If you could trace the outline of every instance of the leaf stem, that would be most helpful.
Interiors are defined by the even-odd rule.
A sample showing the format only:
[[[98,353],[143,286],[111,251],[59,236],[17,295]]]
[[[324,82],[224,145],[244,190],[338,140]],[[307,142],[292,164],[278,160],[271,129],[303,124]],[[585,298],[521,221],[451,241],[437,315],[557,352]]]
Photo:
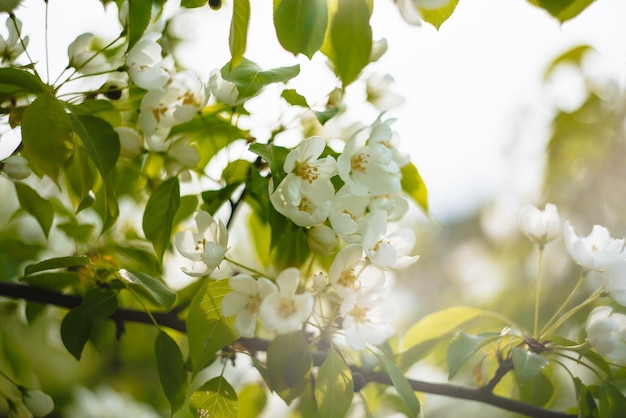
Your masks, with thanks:
[[[538,332],[539,308],[540,299],[540,295],[542,275],[542,269],[543,261],[544,247],[543,243],[539,243],[539,253],[538,268],[536,282],[535,290],[534,313],[534,319],[533,336],[537,338]]]
[[[252,273],[261,277],[271,278],[269,279],[275,280],[275,278],[270,276],[266,273],[261,272],[253,268],[247,266],[232,259],[228,257],[225,257],[224,260],[234,265],[244,269]]]
[[[575,286],[566,299],[541,330],[540,335],[544,335],[546,330],[553,324],[566,308],[569,304],[578,290],[579,290],[583,283],[585,278],[585,271],[586,270],[582,269],[577,282]]]
[[[551,326],[540,335],[540,339],[543,339],[547,336],[551,334],[557,329],[568,319],[578,311],[592,303],[601,296],[604,291],[604,285],[601,285],[597,290],[584,301],[580,304],[574,307],[562,316]]]

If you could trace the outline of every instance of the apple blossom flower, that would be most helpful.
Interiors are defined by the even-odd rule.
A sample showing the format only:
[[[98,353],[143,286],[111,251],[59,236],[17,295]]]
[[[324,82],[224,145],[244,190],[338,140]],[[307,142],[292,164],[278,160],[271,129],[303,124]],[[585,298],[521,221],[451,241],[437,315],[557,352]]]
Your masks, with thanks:
[[[352,244],[345,247],[337,253],[328,271],[331,284],[340,296],[344,297],[348,294],[381,286],[385,280],[385,271],[380,267],[363,258],[363,251],[360,245],[356,244]]]
[[[397,313],[397,308],[393,302],[382,294],[380,289],[369,289],[365,291],[347,294],[340,306],[340,315],[343,319],[342,326],[345,331],[345,339],[348,344],[356,350],[362,350],[366,348],[366,342],[375,345],[380,345],[393,334],[393,328],[391,322],[395,317]]]
[[[274,208],[280,213],[294,222],[297,226],[314,226],[323,223],[327,218],[330,212],[331,205],[334,194],[334,188],[331,182],[323,182],[319,184],[314,188],[310,187],[304,188],[300,191],[300,198],[298,201],[291,198],[293,194],[285,190],[291,183],[282,181],[276,189],[270,193],[270,200]],[[273,179],[270,179],[269,185],[269,189],[272,190],[274,186]]]
[[[400,168],[394,157],[393,152],[380,137],[382,130],[386,130],[389,126],[375,123],[371,127],[360,129],[351,135],[337,161],[338,173],[345,184],[349,185],[353,193],[358,196],[376,195],[399,192],[401,188],[401,177]],[[368,132],[372,137],[367,136]]]
[[[143,148],[143,139],[141,135],[137,130],[127,126],[120,126],[113,129],[118,133],[120,141],[120,156],[132,159],[139,155]]]
[[[604,278],[605,290],[614,301],[623,306],[626,306],[626,259],[620,259],[609,264],[604,271]]]
[[[308,229],[306,238],[308,246],[311,250],[321,255],[329,255],[333,253],[337,245],[337,237],[333,229],[325,225],[321,224]]]
[[[27,46],[29,40],[28,36],[24,37],[23,42],[19,40],[22,26],[22,22],[18,19],[12,20],[9,16],[6,20],[6,25],[8,32],[7,38],[5,38],[0,35],[0,62],[9,64],[14,62],[20,54],[21,55],[24,51],[24,46]]]
[[[167,86],[151,89],[143,96],[138,123],[146,136],[157,135],[163,138],[167,137],[171,127],[191,120],[194,116],[207,102],[209,93],[206,87],[196,75],[188,71],[183,71],[176,74]]]
[[[388,221],[396,221],[402,219],[408,210],[409,206],[408,201],[399,193],[392,194],[385,194],[370,197],[370,201],[368,207],[369,211],[382,210],[386,212]]]
[[[5,173],[8,177],[14,180],[22,180],[28,177],[32,173],[28,165],[28,161],[24,158],[18,155],[12,155],[0,163],[1,171]]]
[[[42,417],[46,416],[51,413],[54,409],[54,404],[53,400],[49,395],[45,393],[40,390],[32,389],[24,389],[22,396],[23,403],[33,416],[38,417]]]
[[[415,245],[415,235],[410,229],[402,228],[387,234],[387,217],[386,212],[377,210],[369,213],[363,222],[362,241],[362,246],[368,259],[373,263],[384,268],[402,269],[416,261],[420,256],[410,256],[408,255]]]
[[[147,90],[163,87],[170,78],[168,67],[161,54],[162,50],[161,46],[155,41],[161,36],[157,33],[149,32],[131,48],[127,55],[126,63],[130,77],[135,84],[140,87]]]
[[[360,242],[359,225],[366,212],[368,205],[371,202],[369,197],[365,196],[355,196],[349,186],[345,185],[335,194],[332,200],[330,212],[328,218],[332,227],[339,236],[347,242],[353,243]]]
[[[233,290],[224,297],[222,301],[222,312],[225,317],[236,315],[235,324],[235,328],[241,336],[250,338],[254,336],[261,303],[268,295],[278,292],[278,288],[273,282],[266,278],[262,277],[255,279],[249,275],[245,274],[239,274],[229,279],[229,285]]]
[[[555,239],[558,235],[560,231],[560,219],[557,211],[557,207],[551,203],[547,203],[544,210],[540,210],[535,205],[527,204],[521,209],[519,217],[519,224],[522,232],[526,235],[533,241],[542,245]]]
[[[278,292],[269,294],[261,303],[259,312],[262,323],[265,329],[269,331],[275,331],[281,334],[298,330],[310,315],[313,309],[314,298],[312,294],[308,293],[296,294],[300,281],[300,273],[298,269],[292,267],[284,270],[279,274],[276,280],[279,289]]]
[[[107,59],[104,56],[97,48],[94,34],[90,33],[83,33],[76,38],[68,47],[69,65],[78,71],[84,74],[94,74],[103,72],[111,69]]]
[[[620,364],[626,364],[626,315],[619,313],[615,313],[611,307],[605,306],[601,306],[593,309],[586,322],[587,342],[600,354]]]
[[[217,68],[211,71],[208,84],[211,92],[216,99],[229,106],[236,106],[245,102],[249,97],[239,99],[239,92],[236,84],[230,81],[223,79],[221,72],[221,69]]]
[[[204,211],[197,211],[195,218],[197,229],[196,233],[188,230],[177,233],[175,237],[175,246],[180,254],[193,262],[190,270],[185,266],[181,268],[184,273],[194,277],[207,276],[223,261],[227,249],[228,241],[228,232],[225,225],[221,220],[217,221],[208,213]]]
[[[318,290],[316,291],[321,291],[325,289],[328,283],[328,277],[322,272],[318,273],[316,273],[313,278],[313,289]]]
[[[404,98],[400,95],[391,91],[391,86],[394,81],[393,77],[389,74],[383,74],[375,73],[370,75],[366,81],[366,87],[367,101],[371,103],[375,108],[381,111],[386,111],[398,107],[404,102]]]
[[[605,227],[598,225],[594,225],[590,234],[586,237],[580,237],[576,235],[573,228],[567,220],[564,226],[564,237],[567,250],[576,263],[586,269],[591,270],[602,271],[611,263],[625,257],[623,251],[624,239],[617,239],[611,238],[609,232]]]

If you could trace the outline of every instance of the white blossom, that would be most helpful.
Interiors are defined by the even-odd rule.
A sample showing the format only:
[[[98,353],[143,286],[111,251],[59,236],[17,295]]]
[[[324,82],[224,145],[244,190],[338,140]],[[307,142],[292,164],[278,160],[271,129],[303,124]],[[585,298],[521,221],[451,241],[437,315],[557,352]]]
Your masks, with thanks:
[[[368,207],[370,211],[381,210],[387,212],[387,217],[388,221],[396,221],[402,219],[408,210],[409,206],[408,201],[399,193],[392,194],[388,194],[373,196],[371,196]]]
[[[363,218],[370,203],[370,198],[366,196],[355,196],[349,186],[345,185],[335,194],[332,200],[330,212],[328,217],[333,229],[341,238],[347,242],[354,243],[360,242],[361,237],[359,231],[360,223]]]
[[[285,189],[292,183],[282,181],[276,189],[270,193],[270,200],[274,208],[280,213],[294,222],[297,226],[314,226],[323,223],[327,218],[330,212],[331,205],[334,194],[334,188],[330,182],[323,182],[319,184],[314,188],[305,188],[300,190],[300,200],[289,199],[293,195]],[[270,179],[269,185],[270,191],[274,188],[273,179]]]
[[[8,32],[8,36],[5,38],[0,35],[0,62],[5,63],[13,63],[19,55],[21,55],[24,51],[24,46],[27,46],[29,40],[28,36],[23,38],[23,44],[18,35],[21,33],[22,24],[19,19],[15,19],[15,23],[9,16],[6,20],[6,25]],[[0,4],[0,11],[2,10],[2,6]],[[6,6],[10,8],[10,5]]]
[[[590,234],[586,237],[580,237],[576,235],[573,228],[567,220],[564,226],[564,237],[566,246],[569,253],[573,260],[581,266],[589,270],[603,271],[610,264],[626,256],[623,253],[624,239],[617,239],[611,238],[609,232],[605,227],[598,225],[594,225]]]
[[[393,77],[389,74],[373,73],[375,74],[370,75],[366,81],[366,87],[367,101],[369,102],[380,111],[386,111],[397,107],[404,103],[404,98],[400,95],[391,91],[391,86],[394,81]]]
[[[560,218],[557,211],[557,207],[550,203],[546,203],[544,210],[540,210],[535,205],[527,204],[521,209],[519,217],[519,224],[523,233],[528,236],[531,240],[540,244],[544,244],[555,239],[558,235],[561,229],[560,222]]]
[[[308,246],[311,250],[321,255],[329,255],[333,253],[337,245],[337,237],[333,229],[325,225],[321,224],[310,228],[307,232],[307,237],[306,237]]]
[[[269,331],[275,331],[281,334],[298,330],[311,314],[314,300],[312,294],[308,293],[297,294],[298,287],[300,283],[300,273],[298,269],[294,268],[289,268],[282,271],[276,279],[279,291],[268,295],[262,302],[260,308],[260,318],[265,329]]]
[[[22,180],[26,178],[31,174],[31,170],[28,165],[28,161],[24,158],[18,155],[12,155],[2,162],[3,166],[2,171],[10,178],[14,180]]]
[[[104,55],[97,50],[97,46],[95,40],[95,36],[91,33],[83,33],[76,38],[68,47],[69,65],[84,74],[93,74],[103,72],[111,69],[107,59]]]
[[[140,133],[136,129],[126,126],[121,126],[114,128],[118,134],[120,141],[120,156],[128,158],[134,158],[140,154],[142,150],[143,146],[143,139]]]
[[[357,244],[353,244],[347,246],[338,252],[329,269],[329,277],[331,284],[338,294],[343,297],[348,294],[381,286],[385,280],[385,271],[380,267],[363,258],[363,252],[361,246]]]
[[[183,272],[193,277],[197,277],[209,275],[224,259],[228,243],[228,232],[224,224],[221,220],[215,221],[211,215],[204,211],[198,211],[195,217],[195,221],[197,228],[196,232],[187,230],[177,233],[175,237],[175,245],[180,254],[192,262],[191,270],[186,267],[182,267]]]
[[[597,352],[618,363],[622,364],[626,364],[626,315],[619,313],[615,313],[611,307],[605,306],[601,306],[593,309],[586,322],[587,341]]]
[[[24,404],[29,411],[36,417],[42,417],[46,416],[52,412],[54,408],[54,403],[52,398],[47,394],[40,390],[30,389],[23,392],[22,397]]]
[[[254,96],[250,96],[239,98],[239,92],[236,84],[223,78],[221,73],[221,69],[217,68],[211,71],[208,84],[211,92],[216,99],[229,106],[236,106],[244,103],[245,101]],[[259,94],[262,90],[261,88],[255,95]]]
[[[397,308],[394,303],[381,292],[380,289],[369,289],[365,291],[347,294],[340,306],[340,314],[343,319],[342,327],[345,331],[345,339],[348,344],[356,350],[362,350],[366,348],[366,342],[375,345],[380,345],[393,334],[393,328],[391,322],[395,317],[397,313]]]
[[[605,290],[614,301],[623,306],[626,306],[626,259],[620,259],[608,265],[604,271],[604,276]]]
[[[166,84],[170,77],[167,64],[162,57],[162,48],[156,41],[161,34],[151,32],[144,34],[144,37],[135,44],[128,53],[126,62],[129,74],[133,82],[138,86],[144,89],[148,90],[162,87]]]
[[[362,245],[366,255],[371,262],[381,267],[386,268],[401,269],[406,267],[416,261],[420,257],[408,255],[415,245],[415,234],[409,229],[405,228],[396,230],[387,235],[387,217],[386,212],[380,211],[374,211],[369,213],[363,223],[362,241]]]
[[[235,328],[240,335],[244,337],[254,337],[257,320],[261,303],[268,295],[278,292],[277,286],[268,279],[263,277],[256,279],[246,274],[239,274],[229,279],[229,286],[234,290],[227,294],[222,301],[222,312],[225,317],[236,315],[235,324]]]

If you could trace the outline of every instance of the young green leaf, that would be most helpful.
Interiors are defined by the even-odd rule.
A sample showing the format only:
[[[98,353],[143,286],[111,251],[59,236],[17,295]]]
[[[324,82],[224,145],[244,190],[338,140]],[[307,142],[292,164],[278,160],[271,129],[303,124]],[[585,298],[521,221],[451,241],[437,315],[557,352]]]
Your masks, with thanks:
[[[184,360],[178,344],[166,333],[162,331],[157,335],[155,343],[155,352],[160,381],[166,396],[171,406],[172,414],[181,408],[186,398],[188,383],[186,368]]]
[[[269,380],[267,383],[272,390],[277,392],[282,399],[289,404],[300,395],[307,385],[313,362],[309,345],[304,336],[301,332],[297,331],[276,336],[271,342],[267,352],[267,376]]]
[[[254,382],[249,384],[239,391],[238,395],[239,403],[239,418],[256,418],[261,415],[267,403],[267,398],[266,389],[262,386]]]
[[[539,374],[543,368],[549,364],[548,360],[544,357],[538,354],[515,347],[512,350],[512,360],[515,374],[519,382],[525,382]]]
[[[61,290],[69,286],[80,285],[80,274],[76,272],[64,271],[59,272],[46,272],[25,276],[19,279],[22,281],[30,284],[34,286],[57,290]]]
[[[117,308],[117,293],[111,289],[102,287],[93,287],[87,291],[78,310],[79,314],[86,317],[93,317],[108,318]]]
[[[345,416],[349,409],[351,404],[354,392],[354,385],[351,372],[341,355],[335,350],[331,350],[329,357],[325,360],[319,368],[315,384],[315,397],[320,415],[324,417],[333,418],[335,417],[340,418]]]
[[[125,280],[130,288],[149,298],[154,303],[166,309],[171,308],[176,299],[176,293],[169,289],[166,284],[162,281],[149,275],[139,271],[120,270],[119,273],[121,278]]]
[[[250,16],[250,5],[249,0],[233,0],[233,12],[230,29],[229,40],[229,44],[231,55],[231,59],[230,63],[232,69],[238,66],[243,60],[244,54],[246,49],[248,28]]]
[[[549,14],[557,19],[562,23],[577,16],[591,4],[592,4],[594,0],[527,0],[532,4],[546,10]]]
[[[108,230],[116,221],[119,215],[119,208],[117,200],[115,185],[115,177],[112,172],[105,180],[103,189],[100,194],[100,198],[102,201],[102,210],[101,214],[103,221],[102,233]]]
[[[190,408],[194,416],[200,418],[208,417],[215,418],[230,418],[238,416],[239,404],[236,391],[223,376],[218,376],[208,381],[192,394],[190,401]]]
[[[548,365],[535,378],[519,384],[520,400],[527,403],[538,406],[548,406],[553,399],[555,392],[555,380],[553,368]]]
[[[483,333],[476,335],[471,335],[461,332],[459,332],[450,342],[447,349],[447,353],[446,357],[449,370],[449,379],[451,379],[458,371],[463,364],[474,354],[483,347],[491,342],[495,341],[501,337],[501,333]]]
[[[316,51],[318,51],[323,42],[326,30],[328,19],[328,8],[326,0],[281,0],[274,8],[274,24],[278,39],[284,49],[296,55],[300,52],[310,59]]]
[[[599,418],[622,418],[626,410],[626,398],[620,390],[613,383],[606,381],[602,381],[599,393]]]
[[[156,254],[161,260],[165,251],[170,242],[173,225],[173,221],[180,204],[180,187],[177,177],[172,177],[159,185],[153,192],[149,199],[144,213],[142,225],[146,238],[152,241]]]
[[[152,12],[153,0],[128,0],[128,14],[127,12],[128,19],[127,26],[128,50],[130,50],[142,37],[150,22]]]
[[[401,172],[402,176],[401,183],[402,190],[408,194],[421,208],[427,215],[429,213],[428,200],[428,194],[426,186],[416,167],[411,163],[409,163],[401,168]]]
[[[281,82],[286,82],[299,74],[300,69],[299,65],[287,67],[282,67],[269,70],[264,70],[250,60],[244,59],[234,68],[228,63],[221,68],[221,74],[224,79],[233,82],[237,87],[239,99],[254,97],[263,87],[272,83]]]
[[[274,183],[274,187],[278,186],[278,185],[286,175],[283,169],[285,159],[290,150],[286,148],[270,144],[252,144],[249,149],[252,152],[263,158],[269,165]]]
[[[230,293],[231,289],[228,284],[228,280],[215,280],[209,282],[205,288],[199,291],[190,304],[186,322],[189,342],[189,350],[194,372],[200,371],[214,360],[217,352],[237,339],[237,335],[234,329],[234,317],[224,318],[221,309],[221,302],[225,295]]]
[[[54,214],[51,202],[39,196],[37,192],[25,184],[20,182],[14,182],[14,184],[21,207],[34,217],[39,224],[46,238],[47,238],[53,221]]]
[[[423,20],[433,25],[438,31],[442,24],[451,16],[455,9],[457,5],[459,0],[450,0],[445,6],[435,9],[431,9],[419,8],[420,14]]]
[[[75,267],[82,266],[90,264],[90,259],[86,256],[68,256],[64,257],[59,257],[48,259],[34,264],[26,265],[24,275],[26,276],[43,271],[54,269],[62,268]]]
[[[390,378],[392,383],[400,397],[409,411],[409,417],[416,417],[419,415],[421,407],[420,403],[414,391],[405,377],[395,363],[383,354],[376,354],[381,365]]]
[[[206,6],[207,2],[207,0],[181,0],[181,7],[188,8],[194,8]]]
[[[69,310],[61,322],[60,334],[62,341],[68,352],[78,360],[80,360],[83,349],[90,337],[93,330],[94,322],[93,318],[82,314],[80,307]]]
[[[109,123],[102,119],[94,116],[86,115],[71,115],[72,125],[74,130],[81,139],[86,151],[96,166],[102,177],[106,178],[111,170],[115,165],[119,157],[120,151],[120,140],[118,134]]]
[[[4,68],[0,68],[0,94],[13,94],[26,93],[41,94],[49,90],[47,87],[37,76],[26,70],[15,68],[6,67]]]
[[[587,386],[586,387],[578,377],[573,378],[578,407],[578,417],[587,418],[598,417],[598,408],[596,404],[593,396],[591,392]]]
[[[71,141],[71,132],[72,126],[71,121],[62,103],[50,94],[45,93],[37,97],[24,111],[22,119],[22,139],[23,147],[22,154],[28,161],[33,172],[39,176],[47,175],[56,181],[63,163],[67,160],[71,153],[72,148]]]
[[[301,95],[294,89],[284,89],[281,95],[290,105],[295,106],[309,107],[305,97]]]
[[[329,107],[329,108],[323,111],[315,111],[316,118],[317,118],[321,125],[323,125],[329,120],[333,117],[339,112],[339,108],[337,107]]]

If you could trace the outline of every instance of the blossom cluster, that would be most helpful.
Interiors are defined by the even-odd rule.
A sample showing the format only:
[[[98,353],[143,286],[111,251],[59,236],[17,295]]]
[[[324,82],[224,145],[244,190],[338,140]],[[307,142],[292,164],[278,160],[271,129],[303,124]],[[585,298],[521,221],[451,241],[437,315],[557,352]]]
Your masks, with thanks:
[[[325,323],[343,329],[347,343],[355,349],[365,349],[367,343],[380,344],[392,334],[392,322],[397,308],[387,297],[385,285],[387,270],[405,268],[417,260],[418,256],[410,255],[416,239],[412,230],[405,228],[390,230],[390,222],[399,220],[409,208],[401,189],[401,167],[408,163],[409,159],[396,148],[391,127],[392,120],[383,120],[380,116],[372,125],[357,131],[346,141],[344,149],[339,153],[334,152],[320,136],[305,139],[287,154],[283,166],[282,179],[276,186],[271,179],[268,192],[274,209],[307,232],[307,242],[312,252],[324,255],[335,255],[327,273],[321,273],[309,278],[302,278],[299,269],[289,268],[279,273],[275,280],[243,274],[232,277],[229,282],[232,292],[223,299],[222,308],[224,316],[236,316],[235,327],[241,336],[254,337],[258,318],[266,331],[284,333],[304,328],[313,315],[315,295],[333,301],[334,313],[330,316],[319,315]],[[223,225],[204,212],[196,214],[197,232],[183,231],[177,234],[175,244],[180,253],[196,263],[196,270],[183,270],[192,275],[209,275],[224,257],[227,250],[227,233]]]
[[[626,252],[624,248],[624,239],[612,238],[608,229],[600,225],[594,225],[589,235],[585,236],[578,236],[569,221],[565,221],[563,229],[566,248],[572,259],[585,270],[601,272],[603,277],[602,293],[611,297],[617,304],[626,307]],[[610,359],[622,364],[626,363],[626,315],[616,312],[610,306],[597,306],[590,314],[586,323],[587,341],[596,351]],[[560,229],[560,221],[556,206],[548,203],[543,211],[531,205],[524,207],[520,213],[520,226],[524,233],[532,240],[542,245],[556,238]]]

